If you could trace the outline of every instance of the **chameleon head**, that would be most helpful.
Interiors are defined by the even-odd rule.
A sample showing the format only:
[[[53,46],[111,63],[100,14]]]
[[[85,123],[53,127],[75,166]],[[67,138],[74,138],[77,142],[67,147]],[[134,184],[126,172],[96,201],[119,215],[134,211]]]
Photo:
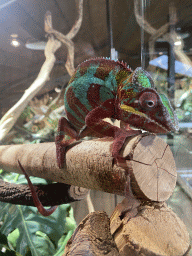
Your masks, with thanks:
[[[154,88],[154,84],[152,79],[150,75],[145,71],[141,68],[137,68],[131,75],[131,76],[127,81],[121,88],[120,97],[119,96],[120,104],[120,109],[123,121],[128,123],[132,126],[141,129],[156,133],[165,133],[178,130],[178,121],[173,109],[172,108],[168,98],[163,94],[158,93]]]

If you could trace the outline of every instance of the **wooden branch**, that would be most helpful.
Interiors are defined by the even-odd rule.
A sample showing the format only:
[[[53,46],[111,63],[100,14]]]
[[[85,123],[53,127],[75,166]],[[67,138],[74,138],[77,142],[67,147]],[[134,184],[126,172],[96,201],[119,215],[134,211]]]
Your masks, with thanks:
[[[66,36],[68,39],[73,39],[75,37],[79,30],[81,26],[83,17],[83,0],[79,0],[78,3],[79,1],[78,8],[78,17],[74,25],[70,31]]]
[[[35,185],[34,187],[37,194],[41,202],[44,206],[52,206],[69,203],[76,201],[81,200],[86,197],[89,191],[89,190],[81,188],[79,188],[62,183],[52,183],[54,184],[42,185]],[[5,182],[2,180],[0,180],[0,201],[9,203],[14,204],[33,206],[34,206],[34,202],[32,196],[31,191],[28,185],[24,185],[16,184]]]
[[[49,34],[53,35],[61,42],[67,47],[68,51],[67,60],[65,66],[70,76],[72,76],[75,70],[74,65],[74,44],[72,40],[71,39],[75,37],[75,36],[78,32],[81,26],[83,17],[83,0],[79,0],[78,11],[78,17],[74,25],[70,31],[67,35],[64,35],[58,31],[53,28],[52,23],[52,19],[51,12],[49,11],[46,12],[45,19],[46,20],[45,25],[45,31]]]
[[[78,142],[69,149],[66,154],[66,159],[63,170],[57,167],[55,143],[32,144],[0,146],[0,168],[8,171],[21,173],[17,160],[19,160],[29,175],[36,176],[51,180],[81,187],[124,195],[126,191],[128,178],[130,177],[132,190],[137,197],[147,200],[158,201],[164,201],[168,199],[172,193],[176,183],[176,169],[174,159],[169,147],[163,140],[152,134],[146,133],[138,136],[129,138],[123,153],[124,157],[128,156],[128,160],[119,166],[113,163],[113,159],[111,155],[111,148],[113,140],[99,139],[95,140]]]
[[[110,219],[110,229],[109,226],[109,220],[105,212],[95,212],[87,216],[79,225],[76,229],[73,235],[66,245],[63,256],[82,255],[107,255],[120,255],[155,255],[153,256],[166,255],[172,256],[181,255],[189,255],[190,247],[190,239],[185,225],[165,203],[160,203],[138,200],[131,195],[130,197],[126,197],[115,209]]]
[[[136,20],[140,27],[144,29],[147,33],[152,34],[154,34],[156,31],[156,29],[154,28],[144,19],[143,18],[139,13],[139,2],[140,4],[139,0],[135,0],[134,3],[134,12],[136,19]],[[140,8],[142,8],[141,6]]]
[[[52,24],[52,17],[50,11],[46,12],[45,17],[44,23],[45,28],[45,32],[49,34],[49,38],[45,48],[44,54],[46,59],[41,69],[37,78],[32,84],[25,92],[21,98],[3,117],[0,122],[0,141],[3,140],[15,123],[22,112],[28,104],[31,99],[38,93],[49,79],[49,76],[54,65],[56,59],[54,54],[61,45],[61,42],[67,46],[68,50],[68,56],[67,61],[65,65],[68,72],[71,76],[73,74],[75,69],[74,66],[74,44],[71,40],[77,33],[79,30],[82,22],[83,12],[83,0],[79,0],[78,17],[75,24],[71,30],[66,36],[59,32],[53,29]],[[53,38],[56,37],[57,39]]]
[[[130,202],[129,198],[125,198],[115,209],[110,219],[110,226],[112,235],[115,241],[120,254],[121,255],[167,255],[171,256],[182,255],[188,255],[187,253],[190,249],[190,241],[186,226],[184,224],[170,208],[169,209],[165,203],[146,203]]]
[[[91,198],[90,193],[90,189],[87,195],[86,199],[88,210],[89,213],[94,212],[95,212],[95,211]]]
[[[45,25],[45,31],[49,34],[54,35],[54,37],[55,37],[66,46],[67,46],[68,50],[67,62],[66,62],[65,66],[70,76],[74,73],[75,70],[74,65],[74,45],[73,41],[68,38],[64,35],[56,30],[52,28],[52,19],[51,12],[49,11],[47,11],[45,15],[46,19],[46,20],[50,21],[46,24]]]
[[[140,1],[136,0],[134,2],[134,9],[135,15],[137,22],[141,28],[143,28],[146,32],[150,34],[151,36],[149,39],[149,52],[150,60],[154,59],[155,57],[155,42],[158,38],[162,36],[163,40],[168,42],[171,44],[179,40],[181,41],[181,45],[174,45],[174,52],[178,59],[180,61],[184,64],[188,65],[187,67],[186,65],[186,71],[189,67],[188,66],[192,66],[192,63],[190,59],[184,51],[183,49],[184,47],[184,43],[180,36],[175,32],[171,34],[166,32],[169,30],[170,22],[167,23],[158,29],[153,28],[139,13],[139,2]],[[177,22],[176,9],[171,3],[170,7],[171,19],[171,23],[174,24]]]
[[[85,217],[79,225],[66,246],[63,256],[71,255],[98,255],[102,256],[106,255],[111,256],[119,256],[119,253],[110,231],[110,225],[108,215],[104,212],[94,212]]]
[[[4,115],[0,122],[0,140],[2,140],[7,134],[13,126],[22,112],[30,101],[44,85],[49,79],[49,76],[52,69],[54,65],[56,59],[54,55],[54,54],[61,45],[59,41],[55,39],[54,39],[52,35],[48,40],[45,50],[45,57],[46,59],[36,79],[32,84],[25,92],[19,101]]]

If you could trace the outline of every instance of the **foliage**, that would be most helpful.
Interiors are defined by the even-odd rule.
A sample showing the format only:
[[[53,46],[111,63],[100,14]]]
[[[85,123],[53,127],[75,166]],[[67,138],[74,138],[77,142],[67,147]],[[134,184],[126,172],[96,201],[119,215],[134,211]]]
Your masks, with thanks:
[[[57,209],[52,215],[48,217],[44,217],[38,213],[35,207],[28,206],[14,205],[0,202],[0,220],[1,224],[0,231],[0,248],[7,251],[3,255],[38,255],[42,255],[46,256],[51,255],[62,255],[65,246],[68,240],[72,234],[76,226],[75,221],[73,217],[73,210],[69,204],[61,205]],[[9,174],[2,172],[1,174],[5,180],[10,182],[11,180],[18,183],[26,183],[24,175],[20,175],[11,173]],[[46,181],[39,178],[35,177],[31,179],[33,183],[39,184],[46,183]],[[4,252],[1,250],[0,255]]]
[[[0,255],[12,255],[21,256],[25,255],[29,256],[34,255],[53,255],[57,256],[62,255],[66,244],[68,240],[71,236],[75,229],[76,225],[73,215],[73,210],[69,204],[59,206],[53,214],[47,218],[40,215],[35,207],[31,207],[18,205],[14,205],[0,202]],[[59,89],[33,99],[23,112],[10,133],[6,138],[5,144],[18,144],[47,142],[54,141],[54,135],[57,129],[58,121],[60,117],[65,115],[63,104],[63,95],[60,100],[55,102],[55,98],[57,98],[60,91]],[[13,182],[19,184],[27,184],[25,176],[13,173],[7,173],[0,169],[0,178],[8,182]],[[51,182],[35,177],[30,177],[33,184],[46,184]]]
[[[21,254],[17,252],[14,251],[12,247],[8,241],[6,236],[5,235],[0,233],[0,255],[11,256],[21,256]]]

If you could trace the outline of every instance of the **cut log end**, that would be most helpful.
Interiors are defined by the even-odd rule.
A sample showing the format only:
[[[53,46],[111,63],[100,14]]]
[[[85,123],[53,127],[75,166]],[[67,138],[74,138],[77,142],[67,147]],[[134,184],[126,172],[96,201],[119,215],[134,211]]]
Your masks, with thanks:
[[[131,183],[133,191],[136,194],[137,198],[146,199],[151,201],[155,201],[162,202],[167,200],[172,194],[176,184],[177,175],[176,170],[175,162],[171,151],[169,146],[160,138],[154,135],[150,135],[148,136],[142,137],[138,143],[136,143],[132,153],[132,158],[128,165],[132,167],[130,172],[131,176]],[[126,156],[126,148],[124,154]]]
[[[117,206],[114,212],[111,217],[110,225],[112,234],[118,248],[120,255],[154,255],[171,256],[188,255],[190,248],[190,242],[189,235],[186,228],[184,224],[170,208],[164,203],[155,203],[150,205],[146,205],[137,207],[137,212],[127,208],[128,201],[123,202]],[[131,218],[132,214],[134,214],[134,218]]]

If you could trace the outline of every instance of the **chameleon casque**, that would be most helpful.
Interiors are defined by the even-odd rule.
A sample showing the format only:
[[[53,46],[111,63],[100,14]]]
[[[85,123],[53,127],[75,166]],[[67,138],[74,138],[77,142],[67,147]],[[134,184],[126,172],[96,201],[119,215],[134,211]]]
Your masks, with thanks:
[[[118,161],[121,157],[119,153],[127,137],[141,133],[141,130],[132,130],[129,126],[155,133],[169,133],[167,132],[178,130],[178,125],[177,118],[172,108],[168,99],[165,95],[159,93],[155,90],[154,83],[149,73],[145,71],[140,67],[132,71],[125,62],[116,61],[105,58],[95,58],[86,61],[80,64],[71,78],[65,92],[64,102],[67,118],[63,117],[59,120],[58,131],[56,138],[56,149],[57,161],[59,168],[62,168],[64,162],[66,147],[74,141],[78,140],[86,136],[101,137],[109,136],[114,138],[112,149],[112,156]],[[122,128],[117,127],[103,120],[105,118],[119,119],[122,123]],[[65,139],[67,134],[71,139]],[[38,203],[34,204],[38,207]]]

